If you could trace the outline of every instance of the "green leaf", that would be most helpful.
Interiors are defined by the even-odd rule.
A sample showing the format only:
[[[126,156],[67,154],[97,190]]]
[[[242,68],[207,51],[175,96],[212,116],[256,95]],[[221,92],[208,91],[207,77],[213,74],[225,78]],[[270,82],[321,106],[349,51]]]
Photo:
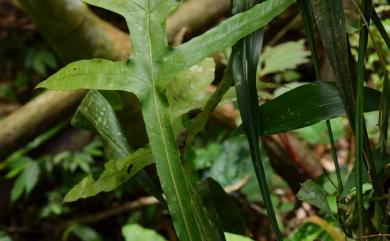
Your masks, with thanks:
[[[114,190],[139,172],[145,167],[153,163],[154,161],[150,148],[151,147],[145,147],[147,148],[140,149],[133,153],[127,158],[122,160],[111,160],[105,163],[105,167],[103,172],[96,181],[91,175],[86,177],[71,189],[66,195],[63,202],[72,202],[82,198],[86,198],[94,196],[102,192],[108,192]]]
[[[238,234],[245,234],[247,230],[246,225],[246,221],[242,216],[240,210],[232,199],[225,191],[220,185],[220,184],[211,178],[208,178],[201,182],[198,188],[198,191],[206,208],[208,209],[209,213],[214,213],[216,221],[222,229],[226,232]]]
[[[390,48],[390,39],[389,35],[386,30],[386,29],[383,24],[381,19],[379,18],[378,14],[374,8],[371,15],[371,17],[373,22],[376,27],[381,35],[383,39],[386,44],[387,47]]]
[[[89,91],[78,108],[72,120],[72,125],[84,129],[94,132],[99,134],[104,144],[106,157],[110,160],[119,160],[128,157],[131,151],[115,113],[111,105],[99,91]]]
[[[187,137],[186,146],[190,146],[190,145],[195,138],[197,134],[199,134],[205,127],[209,118],[214,110],[215,109],[231,86],[233,82],[231,65],[230,64],[225,68],[224,76],[222,80],[217,89],[209,99],[203,108],[203,110],[193,119],[191,121],[188,126],[188,132]]]
[[[351,120],[351,124],[354,123],[354,107],[355,99],[354,95],[356,90],[354,82],[354,77],[352,74],[348,52],[349,47],[345,27],[345,19],[342,4],[340,0],[320,1],[322,0],[314,0],[310,2],[320,35],[321,39],[331,63],[333,69],[336,75],[336,83],[345,107],[348,118]]]
[[[2,231],[0,231],[0,241],[12,241],[11,237],[7,235],[7,234]]]
[[[356,190],[356,168],[354,167],[348,176],[348,178],[346,182],[345,187],[342,193],[341,194],[342,197],[345,197],[353,191],[351,190]],[[370,179],[368,175],[365,167],[363,167],[364,169],[362,179],[363,186],[365,184],[371,183]]]
[[[337,117],[344,116],[345,112],[341,98],[337,91],[335,83],[326,81],[320,81],[301,86],[289,91],[270,101],[260,106],[260,111],[261,135],[268,135],[285,132],[312,125],[321,121]],[[378,110],[380,101],[380,92],[369,88],[365,88],[365,95],[364,108],[365,112]]]
[[[312,54],[312,58],[316,79],[317,80],[321,80],[321,73],[320,68],[321,70],[320,60],[318,56],[317,46],[317,42],[316,33],[313,25],[313,21],[309,0],[297,0],[300,8],[303,21],[303,24],[307,38],[310,49]],[[341,175],[337,153],[336,145],[335,145],[333,132],[332,127],[330,120],[326,120],[326,126],[329,139],[331,145],[332,157],[335,167],[337,176],[338,184],[338,192],[342,192],[343,190]]]
[[[359,47],[358,53],[357,76],[356,107],[355,105],[355,157],[356,179],[356,196],[358,216],[358,237],[365,234],[365,226],[366,222],[365,218],[363,202],[363,159],[364,151],[368,151],[366,147],[363,151],[365,138],[367,135],[367,130],[365,125],[363,105],[364,99],[364,85],[366,72],[365,67],[366,63],[365,62],[368,43],[368,35],[370,20],[370,16],[373,8],[372,4],[372,0],[364,0],[362,3],[362,14],[360,22]],[[381,198],[383,194],[383,184],[377,183],[382,186],[376,186],[375,189],[377,189],[376,197]],[[374,172],[376,177],[376,168],[374,164],[369,170]],[[379,215],[386,213],[385,208],[385,204]],[[381,222],[382,218],[380,217],[378,221]],[[376,209],[379,207],[376,202]],[[374,184],[378,181],[373,180]],[[367,166],[371,166],[369,162]],[[371,151],[370,147],[367,148]]]
[[[68,201],[74,201],[78,199],[92,196],[104,191],[108,192],[113,190],[118,186],[129,180],[135,174],[135,170],[140,171],[135,177],[136,181],[140,184],[150,193],[163,202],[164,200],[161,194],[160,188],[156,186],[142,169],[133,169],[133,173],[127,173],[126,161],[131,160],[132,148],[128,145],[127,140],[114,111],[112,106],[99,91],[89,91],[77,110],[71,123],[76,126],[99,134],[103,142],[105,150],[105,156],[109,161],[105,166],[107,169],[103,173],[99,182],[95,183],[94,179],[90,176],[85,178],[69,192],[72,197]],[[141,167],[151,164],[147,161],[138,163]],[[83,190],[83,185],[88,185],[92,187],[91,190]],[[122,175],[115,176],[113,172],[114,169],[119,171]],[[121,165],[124,169],[118,169]]]
[[[249,10],[245,12],[236,15],[223,22],[218,26],[210,30],[204,34],[191,40],[184,44],[174,49],[164,60],[164,72],[169,73],[176,73],[177,70],[183,70],[192,66],[207,56],[231,46],[238,42],[243,37],[263,27],[274,18],[284,12],[294,1],[292,0],[269,0],[258,4]],[[170,65],[170,63],[175,61],[176,65]]]
[[[140,241],[138,240],[147,241],[166,241],[166,239],[157,233],[153,230],[147,229],[137,224],[129,224],[122,227],[122,234],[125,239],[125,241]],[[229,233],[224,233],[227,241],[253,241],[253,240],[247,237],[240,235]]]
[[[203,61],[187,70],[184,71],[175,76],[173,80],[167,85],[166,94],[171,111],[171,118],[175,136],[177,136],[181,129],[186,126],[185,114],[195,109],[199,109],[205,106],[207,100],[210,95],[207,91],[207,89],[214,79],[215,63],[212,58],[205,58]]]
[[[311,144],[319,144],[317,143],[327,144],[329,143],[329,139],[327,130],[327,126],[325,122],[319,122],[319,123],[293,131],[298,134],[299,134],[299,136]],[[333,129],[332,133],[334,134],[334,139],[337,140],[341,138],[345,135],[345,132],[344,119],[340,118],[335,118],[330,121],[332,125]]]
[[[319,185],[311,180],[309,180],[304,183],[303,183],[301,188],[297,195],[298,199],[302,201],[306,202],[318,208],[323,211],[327,214],[331,216],[332,214],[330,207],[327,201],[327,194],[325,190]]]
[[[156,164],[158,173],[175,227],[180,240],[213,240],[214,232],[201,205],[200,201],[194,194],[192,183],[187,179],[177,146],[170,114],[170,107],[165,95],[165,87],[169,79],[163,78],[160,72],[160,67],[161,60],[168,49],[165,30],[165,19],[177,3],[171,0],[148,1],[118,1],[114,3],[100,0],[94,1],[92,0],[88,2],[122,14],[125,18],[132,33],[132,41],[134,49],[134,55],[130,61],[134,61],[136,68],[135,72],[142,78],[142,83],[147,83],[146,91],[139,93],[132,91],[140,99],[146,127],[153,154],[156,158]]]
[[[228,241],[253,241],[253,239],[240,235],[233,234],[229,233],[225,233],[226,239]]]
[[[240,112],[243,125],[249,144],[252,161],[262,197],[271,223],[272,228],[276,236],[276,240],[280,241],[283,240],[271,199],[271,195],[269,191],[263,162],[261,158],[259,138],[260,132],[260,113],[258,107],[259,100],[256,83],[257,81],[256,74],[263,43],[263,29],[261,29],[244,38],[234,45],[232,49],[232,69],[236,92],[238,105]],[[251,7],[259,1],[239,1],[232,1],[236,11],[235,13],[240,12]]]
[[[125,240],[126,241],[165,241],[167,240],[153,230],[147,229],[137,224],[129,224],[122,227],[122,234]]]
[[[36,87],[41,88],[60,90],[92,89],[99,90],[119,90],[128,91],[140,96],[146,91],[147,85],[143,79],[141,78],[142,74],[137,72],[135,65],[129,60],[128,61],[114,62],[108,60],[96,59],[91,60],[83,60],[72,63],[68,65],[41,83]]]
[[[70,234],[73,234],[82,241],[103,241],[99,234],[93,229],[87,226],[79,225],[70,225],[65,231],[63,235],[63,240],[65,241],[69,239],[70,238],[68,238]]]
[[[292,235],[285,240],[288,241],[311,241],[316,240],[329,241],[333,241],[333,239],[327,234],[325,230],[323,230],[320,226],[310,223],[305,223],[299,227]]]
[[[327,1],[315,0],[310,1],[310,2],[317,25],[323,45],[329,58],[332,68],[335,74],[335,79],[338,91],[343,102],[344,108],[353,131],[355,132],[355,124],[356,118],[362,127],[361,133],[355,133],[362,137],[362,146],[357,150],[363,149],[365,163],[368,167],[371,179],[373,183],[374,189],[377,196],[381,196],[382,190],[381,185],[374,173],[376,173],[372,150],[371,149],[365,124],[362,118],[357,118],[355,111],[356,103],[357,78],[354,61],[350,50],[350,46],[345,26],[345,19],[343,5],[341,0],[331,0]],[[361,73],[359,78],[363,77]],[[363,113],[364,106],[361,111]],[[362,100],[360,102],[366,102]]]
[[[260,65],[262,66],[260,69],[260,75],[262,76],[267,74],[285,71],[291,69],[295,69],[298,65],[303,64],[308,62],[308,56],[310,56],[310,52],[305,49],[304,40],[300,40],[298,41],[292,41],[281,44],[274,47],[269,47],[265,48],[264,52],[261,59]]]
[[[112,90],[123,90],[134,93],[140,101],[144,120],[153,155],[155,157],[157,170],[178,237],[182,241],[217,240],[223,236],[215,230],[204,209],[200,200],[195,191],[195,181],[191,178],[187,178],[191,171],[186,164],[180,160],[180,153],[176,143],[175,129],[172,124],[171,109],[166,96],[166,87],[173,77],[204,59],[214,52],[225,48],[233,44],[246,35],[265,25],[289,6],[294,0],[272,0],[259,5],[247,12],[226,21],[219,26],[203,35],[175,49],[169,47],[166,39],[165,24],[167,16],[179,4],[174,0],[119,0],[115,1],[97,0],[87,0],[88,3],[107,9],[120,14],[126,19],[131,35],[134,54],[128,61],[115,63],[101,60],[82,61],[69,66],[59,72],[39,86],[54,89],[75,89],[82,88]]]
[[[40,170],[37,162],[31,159],[27,165],[25,165],[24,170],[20,176],[19,176],[15,182],[11,192],[11,201],[14,202],[22,195],[24,191],[28,195],[33,189],[37,183],[38,182]]]

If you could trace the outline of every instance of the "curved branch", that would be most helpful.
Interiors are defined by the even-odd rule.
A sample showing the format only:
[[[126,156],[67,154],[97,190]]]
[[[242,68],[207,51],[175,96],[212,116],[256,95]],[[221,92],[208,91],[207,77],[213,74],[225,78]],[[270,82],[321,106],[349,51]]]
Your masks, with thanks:
[[[59,55],[65,63],[80,59],[97,58],[103,58],[113,60],[119,60],[127,58],[132,53],[128,35],[94,15],[81,0],[18,0],[18,5],[30,16],[37,27],[47,41]],[[72,114],[83,97],[85,92],[60,92],[46,91],[38,97],[8,116],[0,122],[0,160],[5,157],[36,136],[51,127],[59,120],[65,119]],[[168,19],[167,34],[169,40],[173,40],[178,31],[185,27],[195,32],[205,27],[205,25],[223,16],[230,10],[230,0],[191,0],[186,2]]]

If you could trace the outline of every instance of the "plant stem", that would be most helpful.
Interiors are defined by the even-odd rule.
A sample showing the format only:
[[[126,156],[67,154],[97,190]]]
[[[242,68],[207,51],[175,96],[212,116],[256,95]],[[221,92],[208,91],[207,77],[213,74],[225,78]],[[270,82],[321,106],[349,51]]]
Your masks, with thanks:
[[[363,16],[361,17],[360,28],[361,26],[360,33],[359,44],[358,63],[357,86],[356,107],[355,132],[356,130],[355,136],[356,154],[355,152],[356,168],[356,195],[358,214],[358,237],[364,235],[364,226],[365,222],[364,218],[363,195],[363,155],[364,135],[363,131],[364,125],[364,119],[363,108],[364,94],[363,90],[364,86],[365,70],[365,59],[367,47],[368,39],[368,27],[365,20],[366,18],[368,21],[372,6],[372,0],[364,0],[362,8]]]

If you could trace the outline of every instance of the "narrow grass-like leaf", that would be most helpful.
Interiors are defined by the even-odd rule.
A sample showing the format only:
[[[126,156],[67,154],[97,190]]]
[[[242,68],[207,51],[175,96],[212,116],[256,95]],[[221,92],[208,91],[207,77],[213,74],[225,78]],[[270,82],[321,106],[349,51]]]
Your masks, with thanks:
[[[390,48],[390,38],[381,20],[378,15],[378,14],[374,8],[372,10],[371,18],[374,24],[378,30],[386,44],[388,48],[389,50]]]
[[[389,77],[385,74],[383,82],[384,80],[384,82],[382,95],[380,113],[380,121],[379,119],[380,127],[380,135],[379,142],[381,153],[381,160],[384,164],[388,151],[388,144],[387,140],[388,136],[389,114],[390,110],[390,82]]]
[[[344,104],[348,118],[350,119],[351,125],[353,125],[355,118],[354,108],[355,106],[355,92],[356,90],[349,63],[348,48],[348,42],[345,27],[345,21],[342,4],[340,0],[330,0],[328,1],[314,0],[310,2],[317,24],[321,39],[331,63],[333,70],[336,75],[336,83]]]
[[[337,151],[333,135],[333,133],[330,121],[328,119],[326,122],[329,138],[331,145],[332,157],[335,164],[335,168],[337,177],[338,189],[338,193],[342,193],[343,191],[343,185],[340,168],[337,155]]]
[[[321,121],[338,117],[345,116],[346,114],[341,97],[338,93],[337,88],[334,82],[326,81],[319,81],[301,86],[289,91],[266,103],[260,106],[260,135],[270,135],[294,130],[315,124]],[[374,111],[379,109],[380,101],[380,92],[370,88],[365,88],[365,95],[364,108],[365,112]]]
[[[177,144],[171,117],[171,109],[166,96],[165,88],[175,75],[198,63],[212,53],[230,46],[243,37],[270,22],[273,18],[282,13],[294,0],[278,0],[268,1],[247,12],[226,21],[214,29],[176,49],[170,48],[167,43],[165,28],[166,18],[178,4],[175,0],[119,0],[115,1],[97,0],[85,0],[89,3],[119,13],[126,19],[131,35],[134,54],[128,61],[119,63],[105,62],[108,66],[97,64],[96,60],[81,62],[80,66],[76,65],[76,74],[80,70],[82,74],[72,75],[72,65],[70,65],[39,86],[54,89],[72,89],[83,88],[96,89],[123,90],[134,93],[140,101],[144,120],[153,155],[155,157],[157,170],[178,237],[184,241],[207,241],[224,240],[223,234],[218,231],[208,217],[199,197],[196,193],[194,179],[188,177],[192,170],[187,170],[188,165],[182,162]],[[64,75],[72,79],[72,84],[64,83]],[[109,79],[106,83],[102,85],[102,79]]]
[[[310,6],[308,0],[297,0],[300,7],[303,19],[303,23],[308,42],[311,50],[313,63],[317,82],[318,81],[321,80],[320,63],[317,49],[316,42],[315,30],[313,25],[313,21],[310,10]],[[326,124],[331,145],[332,155],[336,170],[337,177],[338,183],[338,192],[341,193],[343,192],[343,187],[338,159],[337,156],[337,151],[334,140],[333,135],[331,124],[329,120],[326,120]]]
[[[246,135],[249,143],[252,160],[262,196],[274,232],[278,241],[283,240],[278,224],[275,212],[272,204],[271,197],[268,187],[265,175],[264,167],[261,159],[259,138],[261,122],[260,121],[260,113],[258,110],[259,99],[257,93],[256,83],[257,81],[256,74],[263,42],[263,30],[261,29],[240,40],[237,44],[233,46],[232,53],[232,67],[233,77],[235,84],[238,105]],[[233,2],[234,10],[234,14],[251,8],[256,2],[255,0],[245,1],[237,0]]]
[[[175,49],[162,60],[167,63],[174,61],[176,64],[174,68],[170,65],[164,64],[163,67],[165,73],[170,74],[175,73],[173,69],[183,70],[189,68],[203,59],[205,55],[210,55],[218,51],[231,46],[239,41],[243,37],[263,27],[274,18],[284,12],[294,1],[292,0],[268,0],[256,5],[248,11],[238,14],[224,21],[218,26],[180,46]],[[247,33],[244,35],[241,33]]]
[[[315,0],[310,1],[320,34],[321,39],[331,63],[334,73],[335,71],[337,88],[341,96],[348,119],[351,127],[355,131],[356,114],[355,110],[356,104],[356,75],[355,73],[353,59],[350,52],[350,48],[345,27],[345,19],[341,0],[329,0],[327,1]],[[364,152],[364,158],[365,162],[368,167],[368,171],[374,187],[374,190],[377,196],[381,196],[381,186],[376,176],[376,170],[373,156],[368,138],[366,127],[363,122],[363,143],[362,147]]]

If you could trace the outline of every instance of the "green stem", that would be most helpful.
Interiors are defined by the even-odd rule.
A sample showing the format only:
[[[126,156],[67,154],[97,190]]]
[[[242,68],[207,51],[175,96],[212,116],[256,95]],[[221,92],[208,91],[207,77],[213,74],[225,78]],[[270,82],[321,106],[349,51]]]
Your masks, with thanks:
[[[372,0],[364,0],[362,8],[363,15],[361,18],[360,27],[361,27],[360,31],[359,46],[358,60],[357,89],[356,106],[355,133],[355,143],[356,151],[355,155],[356,163],[356,194],[358,214],[358,237],[364,235],[365,219],[364,220],[363,193],[363,156],[364,134],[363,130],[364,128],[364,115],[363,109],[364,93],[363,91],[364,87],[365,69],[365,59],[367,47],[368,39],[368,28],[367,24],[369,24],[369,18],[372,6]]]
[[[335,165],[337,178],[338,182],[338,192],[341,193],[343,192],[343,185],[342,181],[340,168],[337,155],[337,150],[336,148],[332,130],[331,124],[329,120],[327,120],[326,123],[328,131],[330,141],[331,145],[332,155]]]

